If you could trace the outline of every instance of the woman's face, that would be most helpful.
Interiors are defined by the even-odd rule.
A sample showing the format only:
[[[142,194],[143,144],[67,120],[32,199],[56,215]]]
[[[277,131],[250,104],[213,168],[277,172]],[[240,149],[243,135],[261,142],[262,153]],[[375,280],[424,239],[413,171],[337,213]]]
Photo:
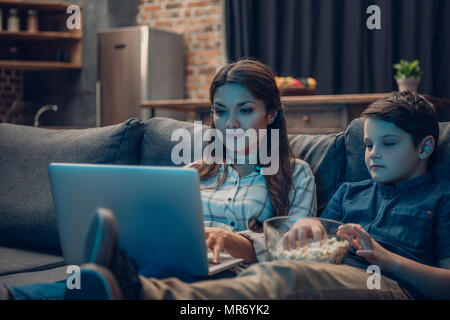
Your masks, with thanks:
[[[223,136],[226,137],[226,130],[229,129],[233,130],[242,129],[245,131],[249,129],[255,129],[258,135],[260,129],[267,129],[268,125],[273,121],[271,115],[265,112],[265,103],[261,100],[255,99],[249,91],[242,85],[235,83],[227,83],[217,88],[213,97],[213,121],[216,129],[220,130]],[[248,154],[248,146],[245,153]]]

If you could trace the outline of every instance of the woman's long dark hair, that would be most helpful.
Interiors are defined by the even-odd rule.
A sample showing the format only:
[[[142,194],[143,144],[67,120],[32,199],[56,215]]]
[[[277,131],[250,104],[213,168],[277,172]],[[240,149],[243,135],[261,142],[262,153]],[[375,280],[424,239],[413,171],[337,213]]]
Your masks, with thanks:
[[[277,173],[273,175],[264,175],[266,184],[273,208],[273,216],[282,216],[288,214],[290,207],[289,195],[293,187],[292,176],[295,163],[295,158],[289,143],[288,139],[286,122],[282,112],[283,107],[280,98],[280,94],[274,79],[274,75],[268,67],[262,63],[255,60],[245,59],[227,65],[218,72],[211,83],[210,92],[210,100],[213,105],[213,99],[217,88],[228,83],[236,83],[245,87],[252,95],[255,99],[262,100],[265,104],[265,108],[266,114],[272,114],[277,113],[275,120],[267,127],[268,150],[271,150],[270,145],[271,129],[279,129],[279,169]],[[199,172],[200,180],[206,179],[212,176],[216,175],[221,165],[216,163],[208,164],[203,162],[193,165]],[[253,217],[249,222],[249,229],[258,232],[262,232],[262,222]],[[216,187],[219,187],[226,181],[228,171],[225,167],[224,174],[218,183]],[[214,123],[210,126],[214,129]]]

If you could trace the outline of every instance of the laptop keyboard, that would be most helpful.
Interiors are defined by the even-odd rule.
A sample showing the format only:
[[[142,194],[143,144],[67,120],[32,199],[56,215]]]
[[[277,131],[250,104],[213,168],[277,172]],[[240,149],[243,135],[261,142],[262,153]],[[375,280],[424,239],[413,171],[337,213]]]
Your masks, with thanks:
[[[227,262],[227,261],[236,259],[229,254],[225,252],[221,252],[220,254],[219,263],[221,264]],[[213,266],[218,265],[213,263],[212,264],[213,256],[213,252],[210,250],[208,250],[207,254],[208,262],[208,266]]]

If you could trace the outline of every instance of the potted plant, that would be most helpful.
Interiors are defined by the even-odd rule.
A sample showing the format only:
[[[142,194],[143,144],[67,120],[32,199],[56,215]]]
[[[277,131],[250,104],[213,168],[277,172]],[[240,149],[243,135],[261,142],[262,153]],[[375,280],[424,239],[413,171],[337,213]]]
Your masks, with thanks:
[[[417,92],[418,87],[422,73],[422,72],[419,66],[419,61],[415,60],[411,62],[404,60],[400,60],[399,64],[394,64],[394,68],[397,72],[394,77],[397,82],[399,90],[400,91],[410,90],[414,92]]]

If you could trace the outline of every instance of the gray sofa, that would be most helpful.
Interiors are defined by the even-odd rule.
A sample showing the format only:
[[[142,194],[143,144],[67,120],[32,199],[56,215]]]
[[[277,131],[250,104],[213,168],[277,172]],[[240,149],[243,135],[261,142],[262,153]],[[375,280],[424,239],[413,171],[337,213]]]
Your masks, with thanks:
[[[108,127],[77,130],[56,130],[6,124],[0,124],[0,284],[17,286],[31,283],[52,282],[64,279],[68,276],[60,248],[59,239],[48,176],[47,166],[51,162],[147,165],[174,165],[170,158],[172,148],[177,142],[171,140],[171,133],[178,128],[187,128],[193,134],[193,124],[164,118],[154,118],[145,122],[135,119],[131,119],[123,123]],[[358,181],[369,178],[364,162],[364,147],[362,141],[362,119],[355,119],[345,132],[326,135],[292,135],[289,140],[297,157],[308,161],[316,178],[319,214],[322,212],[331,196],[343,181]],[[432,173],[437,180],[450,180],[450,123],[441,123],[441,134],[438,161]]]

